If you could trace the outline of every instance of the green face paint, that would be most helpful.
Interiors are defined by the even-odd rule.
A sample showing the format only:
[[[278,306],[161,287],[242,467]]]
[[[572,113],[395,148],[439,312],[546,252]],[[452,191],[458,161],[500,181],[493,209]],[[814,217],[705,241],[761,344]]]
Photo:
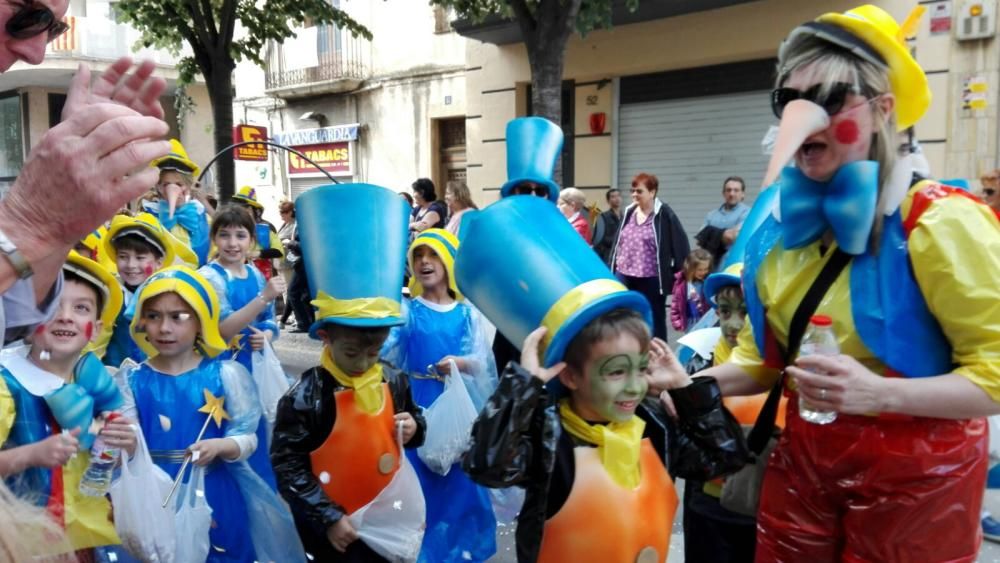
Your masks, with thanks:
[[[717,308],[722,334],[731,346],[737,346],[737,336],[745,324],[746,312],[745,302],[742,296],[726,295],[720,294],[716,296]]]
[[[380,350],[389,333],[389,328],[371,329],[359,329],[350,327],[336,326],[330,330],[330,336],[326,342],[330,349],[332,357],[336,366],[349,375],[361,375],[378,362]]]
[[[586,380],[576,394],[577,402],[583,405],[590,416],[597,415],[598,419],[592,421],[626,422],[634,415],[637,405],[647,393],[648,383],[644,376],[649,364],[648,354],[632,353],[621,353],[597,357],[586,365]]]

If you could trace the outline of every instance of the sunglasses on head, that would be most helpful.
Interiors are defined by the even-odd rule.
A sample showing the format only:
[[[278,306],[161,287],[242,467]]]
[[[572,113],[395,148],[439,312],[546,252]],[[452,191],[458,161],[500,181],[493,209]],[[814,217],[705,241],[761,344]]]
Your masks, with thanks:
[[[795,100],[801,99],[812,102],[822,107],[825,112],[831,116],[837,114],[842,110],[848,95],[859,93],[853,84],[838,82],[831,87],[824,98],[820,92],[823,88],[821,84],[815,85],[804,91],[786,87],[777,88],[771,92],[771,104],[774,115],[780,119],[787,104]]]
[[[50,8],[32,0],[26,2],[16,2],[11,4],[17,8],[7,21],[5,27],[7,34],[15,39],[22,40],[29,39],[46,32],[48,41],[52,41],[69,29],[69,25],[57,19]]]
[[[513,191],[515,195],[533,195],[541,197],[548,197],[549,193],[548,188],[544,186],[532,184],[523,184],[514,188]]]

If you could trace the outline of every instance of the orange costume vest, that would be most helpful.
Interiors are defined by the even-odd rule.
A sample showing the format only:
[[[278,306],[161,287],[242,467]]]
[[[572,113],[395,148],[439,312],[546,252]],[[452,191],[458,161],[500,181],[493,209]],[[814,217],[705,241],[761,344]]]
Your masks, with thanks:
[[[627,490],[613,481],[602,465],[595,447],[574,447],[575,478],[567,500],[557,513],[545,523],[538,559],[538,563],[552,563],[597,561],[612,563],[663,563],[667,558],[672,524],[678,501],[672,481],[648,438],[641,442],[640,463],[641,482],[635,490]]]
[[[753,426],[768,396],[768,392],[751,396],[741,396],[723,397],[723,405],[731,412],[740,424],[746,426]],[[783,429],[785,426],[785,420],[788,398],[783,395],[780,400],[776,417],[776,426]]]
[[[400,449],[395,437],[394,404],[387,384],[383,383],[383,405],[379,411],[371,414],[363,412],[356,405],[353,390],[335,391],[336,419],[332,430],[322,445],[310,454],[312,470],[319,480],[323,490],[331,500],[344,507],[347,514],[351,514],[371,501],[388,485],[399,466]]]

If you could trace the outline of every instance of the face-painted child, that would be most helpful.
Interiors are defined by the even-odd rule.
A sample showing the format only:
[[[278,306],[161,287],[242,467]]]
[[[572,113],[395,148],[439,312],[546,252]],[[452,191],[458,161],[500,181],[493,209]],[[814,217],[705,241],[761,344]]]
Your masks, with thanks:
[[[737,338],[745,323],[746,313],[746,307],[742,291],[738,285],[722,287],[715,296],[718,317],[722,335],[731,347],[735,347],[737,343]]]

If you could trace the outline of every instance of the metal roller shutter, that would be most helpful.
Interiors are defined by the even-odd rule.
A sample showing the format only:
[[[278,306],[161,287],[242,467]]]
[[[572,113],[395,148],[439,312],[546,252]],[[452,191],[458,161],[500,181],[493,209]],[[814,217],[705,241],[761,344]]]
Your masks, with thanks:
[[[703,224],[706,213],[722,204],[722,181],[730,175],[743,176],[747,185],[746,203],[751,204],[758,192],[768,160],[761,147],[761,141],[769,126],[777,123],[771,112],[767,90],[705,97],[667,100],[621,105],[619,113],[619,186],[627,190],[633,176],[640,172],[654,173],[660,181],[659,196],[675,210],[690,238],[694,236]]]
[[[318,177],[292,178],[291,181],[291,195],[292,201],[295,201],[299,195],[312,188],[323,185],[331,184],[330,179],[324,176]],[[350,178],[345,178],[340,181],[345,182],[350,181]]]

